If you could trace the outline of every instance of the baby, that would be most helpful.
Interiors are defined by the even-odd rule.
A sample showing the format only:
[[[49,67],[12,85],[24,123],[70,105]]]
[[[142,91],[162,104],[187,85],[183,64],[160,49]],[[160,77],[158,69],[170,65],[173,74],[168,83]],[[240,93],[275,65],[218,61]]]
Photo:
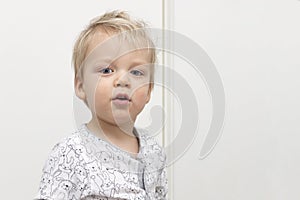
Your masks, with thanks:
[[[112,11],[105,14],[91,21],[87,28],[81,33],[75,44],[73,55],[73,62],[75,74],[74,85],[77,97],[82,99],[91,112],[92,118],[88,123],[82,124],[78,130],[55,145],[50,154],[45,164],[38,193],[35,199],[57,200],[98,199],[133,199],[138,200],[166,199],[167,189],[166,168],[166,157],[162,149],[155,140],[144,131],[136,129],[134,125],[138,115],[149,101],[153,85],[154,65],[156,61],[156,55],[153,43],[145,30],[145,22],[131,19],[127,13],[120,11]]]

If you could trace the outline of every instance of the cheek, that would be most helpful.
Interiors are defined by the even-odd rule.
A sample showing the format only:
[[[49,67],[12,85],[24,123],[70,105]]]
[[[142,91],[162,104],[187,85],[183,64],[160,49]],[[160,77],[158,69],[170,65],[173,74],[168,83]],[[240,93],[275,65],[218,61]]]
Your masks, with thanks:
[[[95,92],[97,88],[98,78],[96,76],[90,75],[86,75],[85,77],[85,81],[84,88],[87,100],[89,107],[94,107],[95,97]]]
[[[94,95],[96,101],[100,101],[108,98],[109,96],[109,90],[108,92],[107,88],[103,87],[99,87],[95,90]]]
[[[92,97],[94,100],[95,104],[94,104],[96,109],[98,110],[101,109],[101,110],[105,109],[105,108],[110,106],[111,89],[107,86],[104,86],[106,85],[100,83],[94,91],[92,95]]]
[[[133,99],[135,104],[139,105],[143,105],[142,106],[147,103],[149,90],[149,85],[144,85],[146,86],[141,87],[134,91],[133,96],[132,94],[132,99]]]

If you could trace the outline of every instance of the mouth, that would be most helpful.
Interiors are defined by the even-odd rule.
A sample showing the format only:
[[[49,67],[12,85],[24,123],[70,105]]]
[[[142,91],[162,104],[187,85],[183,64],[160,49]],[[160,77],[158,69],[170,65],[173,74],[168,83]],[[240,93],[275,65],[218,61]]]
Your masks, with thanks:
[[[131,100],[127,94],[123,93],[120,93],[116,95],[112,98],[112,102],[117,105],[128,105],[131,101]]]

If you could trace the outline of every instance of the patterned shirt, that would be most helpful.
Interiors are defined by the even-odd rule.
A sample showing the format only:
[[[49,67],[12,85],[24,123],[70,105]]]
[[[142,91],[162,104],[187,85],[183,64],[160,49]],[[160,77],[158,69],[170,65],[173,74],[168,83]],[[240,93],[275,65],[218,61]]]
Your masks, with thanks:
[[[89,131],[85,123],[78,130],[55,145],[45,163],[38,193],[35,199],[58,200],[80,200],[78,199],[91,200],[125,199],[132,200],[143,200],[166,199],[167,189],[167,182],[165,165],[166,163],[166,158],[165,154],[154,138],[150,136],[142,130],[137,131],[135,127],[133,132],[139,141],[139,150],[138,155],[134,156],[105,140],[101,139]]]

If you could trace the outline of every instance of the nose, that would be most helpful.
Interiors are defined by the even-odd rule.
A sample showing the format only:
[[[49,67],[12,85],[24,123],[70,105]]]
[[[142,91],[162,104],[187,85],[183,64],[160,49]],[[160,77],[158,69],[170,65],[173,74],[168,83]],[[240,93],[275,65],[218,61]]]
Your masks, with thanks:
[[[114,81],[114,86],[117,87],[130,87],[130,81],[128,76],[126,72],[122,73],[120,73],[116,78]]]

